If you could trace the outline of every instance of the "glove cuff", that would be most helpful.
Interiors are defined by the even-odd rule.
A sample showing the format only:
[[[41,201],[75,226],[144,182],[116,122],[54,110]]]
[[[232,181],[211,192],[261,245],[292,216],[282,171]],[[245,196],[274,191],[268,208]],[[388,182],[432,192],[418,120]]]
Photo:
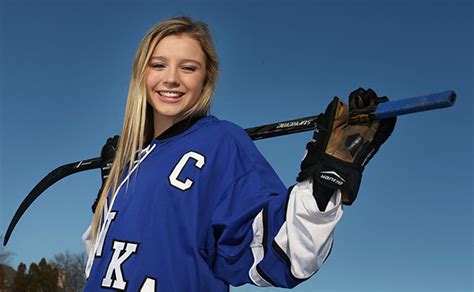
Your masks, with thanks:
[[[355,165],[343,161],[326,154],[322,154],[318,162],[313,168],[314,170],[311,176],[313,179],[313,195],[318,203],[318,206],[321,211],[325,210],[328,203],[334,192],[338,189],[340,189],[342,194],[342,203],[346,205],[351,205],[356,199],[360,185],[362,174],[362,168],[354,166]],[[297,179],[302,179],[309,169],[304,172],[301,172]]]

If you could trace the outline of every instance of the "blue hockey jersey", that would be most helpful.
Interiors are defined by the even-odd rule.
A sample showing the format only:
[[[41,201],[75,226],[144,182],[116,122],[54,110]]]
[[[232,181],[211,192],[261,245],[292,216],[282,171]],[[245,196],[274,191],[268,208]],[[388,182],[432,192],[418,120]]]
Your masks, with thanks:
[[[104,207],[104,216],[97,238],[93,241],[90,237],[90,226],[83,237],[89,250],[89,259],[86,271],[87,281],[85,291],[117,290],[136,291],[228,291],[231,284],[236,286],[249,283],[259,286],[293,287],[313,275],[319,268],[331,250],[334,227],[341,217],[340,193],[336,192],[325,212],[320,212],[312,195],[311,180],[297,184],[288,191],[272,168],[259,152],[245,131],[232,123],[220,120],[213,116],[206,116],[196,121],[186,120],[176,124],[150,143],[141,153],[132,171],[125,176],[114,197],[109,192],[108,203]]]

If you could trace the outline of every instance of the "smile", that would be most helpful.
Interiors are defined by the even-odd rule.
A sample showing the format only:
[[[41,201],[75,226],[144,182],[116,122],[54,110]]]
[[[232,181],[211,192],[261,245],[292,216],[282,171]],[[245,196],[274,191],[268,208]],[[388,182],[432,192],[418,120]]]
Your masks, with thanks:
[[[169,91],[158,91],[158,94],[164,97],[174,98],[178,98],[184,95],[185,94],[181,92]]]

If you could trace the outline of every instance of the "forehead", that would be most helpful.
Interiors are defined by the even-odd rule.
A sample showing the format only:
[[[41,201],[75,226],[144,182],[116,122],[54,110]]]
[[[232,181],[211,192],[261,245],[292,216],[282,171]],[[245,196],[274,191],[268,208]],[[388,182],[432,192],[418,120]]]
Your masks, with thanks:
[[[184,34],[182,35],[171,35],[164,38],[157,44],[153,52],[152,57],[162,56],[171,59],[195,59],[203,62],[205,57],[204,53],[199,42],[192,38]]]

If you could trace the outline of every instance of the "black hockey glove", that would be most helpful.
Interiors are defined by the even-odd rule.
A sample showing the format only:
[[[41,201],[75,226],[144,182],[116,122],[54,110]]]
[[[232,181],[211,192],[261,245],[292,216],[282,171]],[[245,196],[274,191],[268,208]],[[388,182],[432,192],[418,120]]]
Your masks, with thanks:
[[[371,89],[358,88],[349,95],[349,107],[340,99],[336,97],[328,106],[325,112],[319,115],[317,124],[315,128],[313,138],[306,146],[306,154],[301,164],[301,171],[297,178],[298,182],[311,178],[313,179],[313,193],[320,211],[325,211],[330,199],[336,190],[340,188],[342,195],[342,204],[351,205],[357,197],[363,171],[365,166],[391,134],[396,124],[396,118],[385,119],[356,124],[349,124],[349,112],[354,110],[371,106],[375,106],[379,103],[388,101],[387,97],[378,98],[375,92]]]
[[[102,183],[101,187],[98,192],[96,199],[91,207],[93,213],[95,213],[96,207],[105,184],[110,172],[114,158],[115,158],[116,151],[119,139],[118,134],[112,138],[108,138],[106,142],[101,151],[101,173]]]

